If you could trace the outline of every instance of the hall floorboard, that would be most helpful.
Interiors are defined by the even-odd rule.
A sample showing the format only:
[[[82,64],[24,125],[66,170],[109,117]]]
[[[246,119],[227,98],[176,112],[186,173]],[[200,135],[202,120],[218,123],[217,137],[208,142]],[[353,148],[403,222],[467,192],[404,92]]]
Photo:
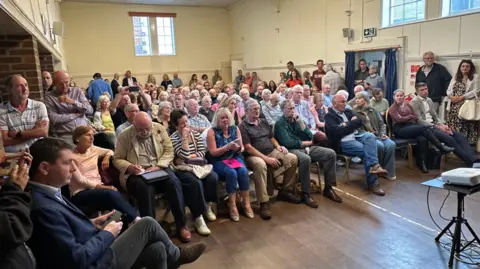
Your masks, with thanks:
[[[237,224],[229,220],[226,215],[220,215],[216,222],[207,223],[213,234],[208,237],[201,237],[192,230],[193,242],[204,241],[207,245],[207,249],[203,256],[194,264],[181,266],[186,269],[193,268],[257,269],[277,268],[356,268],[409,268],[447,268],[449,253],[433,240],[438,230],[429,216],[427,208],[427,188],[419,184],[441,172],[432,170],[429,174],[423,174],[418,170],[409,170],[406,161],[402,159],[397,161],[397,181],[391,182],[380,178],[380,182],[386,193],[386,197],[379,197],[366,192],[363,165],[353,165],[350,173],[352,181],[349,185],[342,181],[343,167],[337,167],[338,193],[345,201],[341,204],[336,204],[318,194],[314,194],[320,205],[318,209],[311,209],[303,205],[293,205],[273,200],[271,207],[273,218],[269,221],[263,221],[257,214],[253,220],[242,217]],[[465,204],[465,216],[474,229],[480,233],[480,216],[477,209],[480,203],[480,194],[466,197]],[[431,189],[430,194],[430,205],[434,218],[442,228],[448,223],[440,218],[438,212],[441,204],[448,191]],[[448,198],[442,211],[442,215],[449,219],[456,213],[456,197],[453,192]],[[461,163],[456,159],[451,158],[442,168],[447,170],[457,167]],[[455,263],[453,268],[480,268],[476,266]],[[472,237],[469,233],[465,233],[468,239]],[[312,172],[311,178],[318,178]],[[441,241],[447,242],[446,238]]]

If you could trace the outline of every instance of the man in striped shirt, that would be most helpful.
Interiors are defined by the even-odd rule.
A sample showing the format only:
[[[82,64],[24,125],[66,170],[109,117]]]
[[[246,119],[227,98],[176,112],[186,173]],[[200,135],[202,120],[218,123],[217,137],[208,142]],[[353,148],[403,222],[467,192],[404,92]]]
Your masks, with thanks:
[[[46,106],[42,103],[28,98],[29,94],[28,82],[20,75],[12,75],[6,79],[6,89],[10,94],[11,101],[0,107],[0,127],[6,152],[18,152],[23,150],[33,144],[37,139],[48,136],[48,131],[49,121],[47,113]]]

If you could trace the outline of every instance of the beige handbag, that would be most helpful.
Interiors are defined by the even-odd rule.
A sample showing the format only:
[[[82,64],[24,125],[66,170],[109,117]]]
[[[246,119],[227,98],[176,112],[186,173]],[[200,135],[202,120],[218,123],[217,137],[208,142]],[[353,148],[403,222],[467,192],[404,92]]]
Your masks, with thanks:
[[[471,99],[465,100],[461,107],[460,108],[458,113],[458,117],[464,120],[475,121],[476,121],[480,120],[480,101],[475,92],[475,99]]]

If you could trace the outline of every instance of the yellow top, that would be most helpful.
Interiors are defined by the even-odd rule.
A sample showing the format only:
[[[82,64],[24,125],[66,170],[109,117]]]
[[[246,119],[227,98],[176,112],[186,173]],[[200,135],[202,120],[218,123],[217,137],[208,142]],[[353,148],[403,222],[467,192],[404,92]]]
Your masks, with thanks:
[[[110,115],[104,115],[102,114],[101,116],[102,124],[105,128],[110,130],[112,131],[116,130],[115,129],[113,122],[113,121]]]

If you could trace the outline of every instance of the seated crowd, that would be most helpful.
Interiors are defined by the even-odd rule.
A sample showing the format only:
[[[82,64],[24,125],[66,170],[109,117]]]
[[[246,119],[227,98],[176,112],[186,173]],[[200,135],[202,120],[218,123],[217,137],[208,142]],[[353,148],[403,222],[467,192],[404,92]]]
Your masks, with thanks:
[[[6,79],[6,89],[10,94],[10,101],[0,108],[0,127],[7,158],[18,158],[8,181],[0,190],[0,203],[10,203],[20,216],[11,217],[11,225],[21,232],[6,234],[6,249],[16,255],[0,255],[0,263],[23,264],[22,268],[33,268],[29,246],[40,268],[169,268],[195,261],[205,249],[205,244],[199,243],[180,248],[175,246],[156,220],[156,198],[162,193],[173,215],[178,239],[183,242],[191,242],[191,234],[187,226],[189,215],[196,231],[205,237],[212,233],[206,223],[217,219],[213,207],[222,196],[218,189],[219,181],[224,182],[230,220],[240,221],[239,204],[244,217],[255,218],[250,199],[250,170],[253,181],[261,219],[272,219],[269,202],[273,194],[271,186],[278,191],[277,200],[318,208],[318,203],[311,194],[310,166],[318,163],[322,168],[324,179],[323,196],[340,204],[343,200],[335,191],[337,158],[339,154],[362,158],[364,166],[367,189],[375,195],[385,196],[378,178],[397,179],[395,157],[396,145],[390,136],[390,129],[396,138],[415,139],[418,144],[416,159],[420,171],[427,173],[426,154],[431,144],[443,154],[453,152],[469,167],[478,161],[468,138],[452,126],[440,123],[425,83],[416,84],[416,97],[408,103],[402,90],[395,91],[395,101],[390,107],[383,97],[382,84],[377,77],[375,66],[363,71],[368,77],[368,83],[356,86],[354,98],[348,101],[348,93],[337,72],[319,60],[311,77],[307,71],[302,75],[291,62],[278,83],[262,81],[256,73],[243,75],[239,70],[234,84],[225,84],[217,70],[211,82],[205,74],[199,80],[194,73],[187,85],[174,73],[172,81],[166,74],[158,85],[153,75],[149,76],[144,88],[128,70],[122,82],[117,73],[109,86],[98,72],[86,90],[71,86],[70,76],[64,71],[44,72],[45,98],[43,103],[29,98],[28,84],[23,76],[15,75]],[[111,212],[91,219],[92,213],[106,210]],[[111,221],[116,212],[121,213],[120,221]],[[384,119],[391,119],[391,128]]]

